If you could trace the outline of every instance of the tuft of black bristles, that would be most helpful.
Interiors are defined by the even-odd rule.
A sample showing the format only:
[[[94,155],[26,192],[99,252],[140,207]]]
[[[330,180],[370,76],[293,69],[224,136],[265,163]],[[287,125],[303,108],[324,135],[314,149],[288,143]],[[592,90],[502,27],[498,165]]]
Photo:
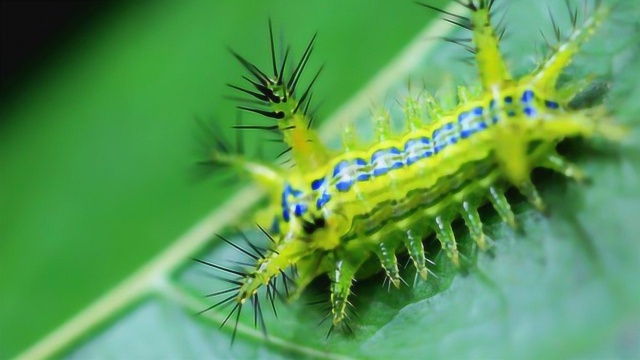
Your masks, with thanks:
[[[233,344],[237,331],[238,324],[243,305],[238,299],[242,287],[246,280],[255,276],[254,270],[257,264],[266,259],[269,252],[278,254],[276,250],[263,248],[253,243],[244,232],[238,231],[242,240],[248,246],[245,247],[219,234],[215,235],[218,239],[230,246],[235,250],[248,258],[249,262],[239,261],[230,261],[234,264],[250,268],[247,271],[220,265],[202,259],[192,258],[198,263],[213,269],[223,276],[214,276],[231,285],[231,287],[204,295],[207,298],[225,297],[195,314],[200,315],[213,309],[226,307],[235,303],[220,325],[222,327],[234,317],[234,324],[231,342]],[[275,317],[277,317],[276,299],[287,299],[290,295],[290,286],[295,286],[295,281],[292,276],[281,269],[279,275],[270,279],[265,288],[264,299],[269,303]],[[248,297],[253,311],[253,321],[255,329],[259,327],[263,334],[267,337],[267,331],[260,295],[256,293]],[[258,225],[259,232],[275,245],[275,240],[271,234]],[[278,278],[282,279],[281,283],[284,290],[284,295],[279,288]],[[293,274],[297,273],[294,268]]]
[[[319,299],[307,302],[305,305],[313,307],[321,307],[321,309],[324,314],[321,319],[316,325],[318,328],[324,324],[333,316],[330,300],[323,296]],[[344,333],[353,334],[353,331],[350,323],[352,320],[352,316],[357,319],[361,319],[359,315],[356,312],[354,306],[351,302],[347,301],[347,305],[345,309],[345,316],[341,323],[342,328]],[[332,323],[329,327],[326,336],[327,340],[335,329],[335,325]]]
[[[229,175],[228,179],[224,177],[221,179],[230,183],[237,183],[237,176],[234,172],[224,171],[233,166],[230,162],[224,160],[234,157],[241,157],[245,156],[245,146],[244,135],[240,132],[235,133],[234,144],[225,136],[223,131],[216,121],[205,121],[201,118],[197,117],[196,119],[199,129],[197,136],[199,147],[198,151],[200,159],[195,162],[197,166],[194,170],[195,179],[199,180],[212,175]],[[241,128],[244,126],[239,112],[236,121],[235,128]],[[257,151],[254,157],[258,159],[262,157],[262,152]]]
[[[212,158],[212,152],[215,154],[228,154],[234,152],[231,145],[224,135],[222,131],[215,121],[207,123],[197,116],[196,121],[200,129],[200,133],[198,141],[200,145],[201,152],[206,154],[205,159],[198,163],[202,165],[212,165],[217,161]],[[226,166],[226,164],[218,164],[221,166]]]
[[[228,140],[223,134],[219,126],[214,122],[206,122],[200,118],[195,118],[199,129],[196,135],[198,144],[197,155],[201,159],[195,162],[197,166],[192,169],[192,180],[199,181],[212,175],[226,174],[230,172],[218,170],[229,168],[229,164],[225,162],[221,161],[220,155],[224,156],[233,155],[242,155],[244,151],[243,146],[237,147],[232,146]]]
[[[213,175],[224,175],[221,180],[226,184],[232,185],[238,182],[237,172],[230,171],[226,171],[234,166],[234,162],[229,160],[235,158],[244,157],[246,154],[244,132],[239,131],[235,131],[235,138],[233,142],[228,139],[219,125],[214,121],[207,122],[199,118],[195,118],[199,128],[197,135],[197,142],[199,146],[197,152],[200,159],[196,161],[197,167],[194,168],[194,180],[198,181]],[[267,126],[263,125],[244,125],[239,111],[235,124],[231,128],[237,130],[255,129],[266,131],[273,134],[277,138],[267,139],[263,139],[256,143],[256,148],[251,151],[252,155],[248,155],[252,159],[260,160],[264,158],[264,152],[261,147],[263,142],[284,143],[281,130],[288,130],[294,128],[294,126],[289,126],[281,129],[276,125]],[[278,160],[291,151],[291,148],[287,147],[273,159]]]
[[[551,10],[551,8],[547,7],[548,15],[551,22],[552,32],[555,39],[555,43],[551,43],[547,37],[543,29],[538,30],[540,33],[545,46],[548,51],[553,51],[557,50],[558,45],[563,42],[563,35],[560,26],[557,21],[556,18]],[[578,10],[578,6],[572,6],[568,0],[564,0],[567,12],[568,17],[572,27],[572,31],[575,31],[578,27],[578,19],[579,15]],[[595,1],[595,7],[598,8],[600,1]],[[588,8],[585,4],[584,9]],[[586,13],[584,16],[587,17]]]
[[[452,24],[463,28],[468,30],[472,30],[472,24],[471,20],[467,17],[452,13],[445,10],[436,6],[420,2],[414,2],[417,4],[424,7],[448,16],[450,17],[443,17],[443,20]],[[463,5],[468,6],[458,1],[456,1]]]
[[[237,108],[261,115],[271,119],[279,120],[286,116],[283,112],[270,110],[270,104],[286,103],[291,100],[296,101],[294,113],[302,109],[305,115],[310,101],[310,91],[320,71],[315,76],[301,97],[297,99],[295,93],[313,50],[317,34],[313,36],[307,45],[300,59],[290,74],[285,73],[286,65],[291,51],[288,47],[279,63],[276,54],[272,22],[268,21],[272,75],[268,75],[256,65],[246,59],[233,50],[229,49],[231,53],[249,73],[252,77],[242,76],[251,86],[247,88],[232,84],[226,85],[251,97],[250,102]],[[259,126],[246,126],[238,129],[264,129]],[[273,127],[266,127],[270,131]]]
[[[466,30],[473,31],[473,25],[471,19],[468,17],[450,12],[436,6],[417,1],[415,3],[421,6],[444,15],[443,20]],[[438,39],[461,46],[468,52],[473,55],[477,53],[477,49],[473,43],[473,40],[469,37],[454,37],[444,36],[436,38]],[[479,1],[478,5],[475,5],[474,1],[470,0],[466,2],[459,0],[454,0],[458,3],[470,10],[475,12],[484,9],[488,9],[490,12],[489,16],[493,16],[493,8],[495,1],[491,0],[488,1],[484,0]],[[495,28],[498,38],[502,39],[506,30],[502,22],[504,19],[504,15]]]
[[[468,52],[472,54],[476,54],[477,50],[475,46],[472,45],[473,41],[471,38],[457,37],[443,37],[439,38],[447,42],[458,45],[462,47]]]
[[[464,16],[452,13],[436,6],[417,1],[414,3],[447,16],[449,17],[443,17],[443,20],[467,30],[472,31],[473,27],[471,19]],[[476,6],[473,0],[464,1],[460,0],[453,0],[457,3],[474,12],[484,9],[488,9],[491,13],[496,0],[479,0]]]

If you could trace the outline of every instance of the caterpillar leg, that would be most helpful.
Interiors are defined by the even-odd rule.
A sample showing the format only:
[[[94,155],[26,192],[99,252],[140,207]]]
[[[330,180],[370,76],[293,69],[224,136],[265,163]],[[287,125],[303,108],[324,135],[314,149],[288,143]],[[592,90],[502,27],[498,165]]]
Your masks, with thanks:
[[[454,264],[455,266],[459,267],[460,265],[459,255],[455,238],[453,231],[451,227],[451,221],[443,218],[442,216],[437,216],[434,220],[433,228],[439,241],[440,241],[442,249],[444,250],[449,258]]]
[[[397,258],[395,254],[396,249],[388,242],[382,241],[378,243],[377,250],[376,248],[375,252],[379,259],[381,264],[385,271],[388,278],[393,285],[399,289],[401,280],[399,273]]]
[[[528,178],[527,180],[516,185],[517,188],[538,211],[544,211],[545,207],[544,201],[543,201],[533,183]]]
[[[511,228],[516,228],[515,216],[512,211],[510,205],[507,200],[503,190],[498,188],[495,186],[491,186],[489,189],[489,199],[498,213],[502,220],[508,224]]]
[[[587,178],[585,174],[578,166],[573,164],[557,153],[554,152],[547,155],[540,165],[540,166],[554,171],[574,180],[579,183],[583,183]]]
[[[470,229],[470,234],[474,241],[481,250],[485,250],[487,247],[485,236],[482,229],[483,224],[478,213],[478,207],[477,203],[472,202],[468,200],[464,200],[460,212],[464,220],[466,225]]]
[[[357,259],[341,257],[337,257],[340,259],[335,262],[333,271],[328,272],[331,281],[330,290],[331,294],[330,298],[331,306],[332,324],[328,334],[330,334],[334,327],[344,322],[346,317],[348,320],[347,309],[351,304],[348,299],[351,293],[351,288],[355,279],[355,274],[366,259],[366,257]]]
[[[424,246],[422,240],[423,237],[411,230],[407,230],[406,235],[407,235],[403,240],[405,246],[413,263],[417,270],[417,272],[423,280],[426,280],[428,276],[428,270],[426,266],[426,259],[424,251]]]

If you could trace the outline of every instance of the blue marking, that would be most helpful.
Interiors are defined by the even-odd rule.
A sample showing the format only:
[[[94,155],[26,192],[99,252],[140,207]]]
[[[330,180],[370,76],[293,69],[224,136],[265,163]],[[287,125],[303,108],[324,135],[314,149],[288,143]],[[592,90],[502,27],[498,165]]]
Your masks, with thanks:
[[[383,167],[381,168],[375,168],[373,171],[373,176],[380,176],[385,174],[388,173],[389,169],[388,167]]]
[[[536,115],[536,112],[534,108],[530,107],[525,107],[524,110],[524,112],[527,116],[532,117]]]
[[[499,117],[496,115],[492,117],[492,120],[493,124],[497,124],[495,123],[499,122]]]
[[[335,166],[333,173],[333,178],[337,180],[336,187],[337,190],[343,192],[348,191],[355,182],[356,181],[365,181],[369,179],[370,175],[366,170],[367,162],[363,159],[357,158],[353,160],[343,160]]]
[[[434,151],[437,153],[443,150],[447,146],[451,144],[456,144],[457,140],[455,132],[455,127],[453,123],[447,123],[442,127],[437,129],[433,131]]]
[[[359,172],[355,179],[358,181],[366,181],[370,179],[371,175],[371,174],[362,170],[366,165],[367,167],[367,163],[364,159],[360,158],[356,158],[354,162],[357,167],[358,172]]]
[[[373,170],[373,175],[376,176],[380,176],[385,174],[389,172],[390,169],[386,167],[382,168],[377,168]]]
[[[523,93],[522,97],[522,101],[526,103],[532,101],[534,98],[534,92],[531,90],[525,90]]]
[[[554,110],[559,108],[559,103],[558,103],[554,101],[549,100],[545,100],[545,103],[546,107],[550,109],[554,109]]]
[[[423,158],[431,156],[433,154],[428,137],[419,137],[421,138],[407,140],[404,147],[405,161],[407,166],[410,165]]]
[[[288,204],[287,205],[287,200],[290,193],[290,188],[289,184],[285,184],[281,199],[281,206],[284,208],[282,209],[287,208]]]
[[[336,185],[336,189],[341,192],[346,192],[350,189],[354,182],[353,180],[349,181],[342,181],[337,183]]]
[[[489,103],[489,108],[494,108],[496,104],[496,100],[495,99],[491,99]]]
[[[289,197],[290,196],[294,196],[292,197],[297,198],[303,195],[303,192],[300,190],[295,189],[290,186],[291,185],[287,183],[283,192],[283,199],[285,199]]]
[[[334,168],[333,175],[334,179],[338,174],[349,166],[349,162],[345,160],[344,160],[342,161],[340,161]]]
[[[510,104],[514,101],[513,100],[512,96],[507,96],[504,98],[504,102],[508,104]]]
[[[385,174],[391,170],[403,167],[404,165],[401,152],[398,148],[392,147],[390,148],[376,151],[371,158],[371,163],[374,168],[373,171],[373,176],[380,176]]]
[[[368,164],[365,160],[361,158],[357,158],[355,161],[356,167],[355,169],[358,173],[357,179],[364,179],[360,181],[366,180],[370,178],[370,174],[366,171],[366,168]]]
[[[483,107],[475,107],[470,113],[464,112],[459,115],[458,121],[460,128],[460,137],[463,139],[467,138],[473,134],[477,132],[487,128],[487,126],[482,117],[483,111]]]
[[[327,204],[331,198],[331,197],[329,194],[325,193],[323,193],[320,198],[319,197],[316,203],[317,209],[320,210],[323,206]]]
[[[307,210],[308,209],[307,205],[303,204],[298,204],[294,205],[294,214],[299,217],[300,216],[302,216]]]
[[[320,209],[330,200],[331,196],[327,193],[328,183],[325,178],[321,178],[316,180],[312,182],[312,190],[320,192],[319,196],[316,201],[316,206],[318,210]]]
[[[464,139],[468,138],[470,136],[476,132],[475,130],[461,130],[461,138]]]
[[[283,218],[287,223],[290,219],[291,208],[293,208],[294,215],[299,216],[303,215],[307,210],[308,207],[304,199],[299,199],[305,194],[300,190],[294,189],[287,183],[284,188],[282,195],[282,204]],[[294,202],[288,201],[293,198]]]
[[[314,180],[311,185],[312,190],[315,191],[319,190],[325,183],[325,178],[321,178],[321,179]]]
[[[511,110],[507,112],[507,115],[510,117],[514,117],[516,116],[516,112],[512,110]]]

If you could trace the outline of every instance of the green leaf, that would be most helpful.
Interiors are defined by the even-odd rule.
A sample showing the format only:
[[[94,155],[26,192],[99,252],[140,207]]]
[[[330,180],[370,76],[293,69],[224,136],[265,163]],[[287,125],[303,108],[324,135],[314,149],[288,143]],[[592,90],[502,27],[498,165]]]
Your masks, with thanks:
[[[52,332],[22,356],[146,358],[381,358],[542,357],[637,358],[640,354],[640,255],[638,214],[640,210],[640,137],[637,131],[639,65],[633,63],[638,54],[637,5],[626,4],[596,36],[569,72],[569,77],[603,72],[612,85],[605,99],[618,120],[634,130],[622,143],[569,143],[569,152],[591,177],[589,185],[578,185],[557,177],[535,178],[551,211],[547,217],[537,213],[516,196],[512,196],[521,230],[511,231],[487,208],[482,214],[493,251],[476,254],[462,225],[455,230],[463,251],[476,265],[461,274],[437,254],[432,279],[396,290],[383,287],[381,275],[358,282],[354,335],[336,332],[326,341],[327,324],[318,327],[325,310],[303,304],[325,294],[321,283],[304,300],[291,304],[278,303],[278,319],[262,304],[270,334],[266,339],[254,328],[251,311],[244,311],[233,348],[229,346],[233,326],[219,327],[229,308],[193,315],[214,303],[203,295],[225,287],[205,268],[188,260],[193,256],[224,261],[242,258],[233,249],[208,239],[228,224],[241,220],[260,195],[254,188],[224,188],[212,181],[189,186],[183,173],[190,159],[192,114],[220,113],[224,119],[233,119],[232,103],[217,102],[224,82],[234,82],[241,70],[221,50],[226,41],[248,58],[267,60],[266,15],[270,13],[296,44],[303,44],[317,27],[326,47],[323,54],[335,72],[317,92],[331,95],[327,110],[337,108],[340,99],[353,98],[322,126],[323,137],[335,139],[342,121],[357,121],[364,134],[369,130],[367,110],[373,100],[386,96],[389,108],[405,92],[409,72],[431,89],[442,87],[453,73],[456,83],[473,79],[473,69],[451,59],[465,54],[461,48],[428,39],[449,29],[442,20],[428,26],[408,48],[400,50],[430,15],[413,5],[379,2],[375,4],[254,5],[255,9],[238,11],[229,3],[143,6],[127,8],[105,24],[61,63],[39,75],[25,97],[5,110],[8,121],[0,135],[2,203],[15,205],[0,221],[4,241],[0,247],[2,283],[0,357],[13,356],[48,331]],[[513,66],[522,71],[534,49],[532,39],[539,39],[538,24],[550,35],[546,8],[522,1],[512,3],[507,14],[507,52]],[[569,26],[563,3],[552,3],[550,9],[565,30]],[[93,299],[99,299],[68,322],[64,321]],[[214,210],[195,226],[190,226],[213,206]],[[411,285],[414,272],[407,268],[405,277]],[[376,77],[371,72],[388,63]],[[369,78],[363,91],[351,96]],[[309,29],[309,17],[319,22]]]

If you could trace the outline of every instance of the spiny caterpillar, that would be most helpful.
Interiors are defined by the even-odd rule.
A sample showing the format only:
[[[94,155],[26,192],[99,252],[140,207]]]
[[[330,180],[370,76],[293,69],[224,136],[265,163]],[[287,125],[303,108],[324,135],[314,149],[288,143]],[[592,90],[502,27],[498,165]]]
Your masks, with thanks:
[[[278,63],[270,24],[272,76],[236,53],[232,53],[249,73],[249,88],[230,85],[260,103],[259,107],[239,106],[245,110],[260,114],[274,121],[274,125],[240,125],[236,127],[280,132],[296,166],[284,169],[233,153],[221,142],[208,161],[210,165],[231,167],[247,174],[269,192],[269,224],[257,225],[270,242],[268,250],[246,241],[251,249],[245,249],[223,237],[218,237],[250,258],[244,269],[233,269],[202,260],[197,261],[238,278],[228,280],[232,287],[209,295],[225,297],[203,311],[222,306],[233,306],[222,325],[235,315],[236,325],[247,300],[252,304],[256,320],[265,329],[258,293],[266,288],[266,297],[272,304],[277,293],[277,279],[282,278],[289,300],[296,300],[314,278],[327,275],[330,280],[330,332],[338,325],[348,326],[352,286],[356,279],[367,277],[383,269],[389,282],[398,288],[403,283],[396,254],[407,253],[420,278],[427,280],[429,272],[423,240],[434,234],[451,263],[460,266],[461,260],[451,223],[462,217],[478,249],[488,248],[478,208],[490,202],[504,222],[515,228],[515,218],[504,192],[514,186],[540,212],[546,207],[530,179],[533,168],[546,168],[578,181],[585,179],[583,172],[556,152],[557,144],[566,138],[617,138],[621,131],[610,119],[602,105],[579,109],[570,107],[570,102],[590,84],[590,79],[571,82],[558,86],[558,78],[583,45],[608,16],[611,7],[599,2],[581,26],[577,26],[577,9],[568,8],[574,28],[567,40],[552,48],[551,53],[530,73],[519,78],[513,77],[499,49],[501,33],[492,22],[491,11],[495,0],[456,0],[471,12],[468,18],[425,4],[421,5],[445,14],[447,20],[471,32],[471,39],[445,39],[466,46],[473,53],[480,80],[479,88],[458,87],[458,105],[452,108],[441,107],[434,96],[426,94],[404,101],[405,129],[400,133],[392,132],[390,114],[383,109],[374,115],[376,138],[373,144],[359,143],[354,125],[347,125],[343,134],[343,150],[337,153],[326,148],[310,125],[309,106],[312,86],[318,76],[319,70],[299,96],[298,84],[314,47],[315,35],[290,73],[286,72],[289,50]],[[291,294],[287,285],[295,285]]]

